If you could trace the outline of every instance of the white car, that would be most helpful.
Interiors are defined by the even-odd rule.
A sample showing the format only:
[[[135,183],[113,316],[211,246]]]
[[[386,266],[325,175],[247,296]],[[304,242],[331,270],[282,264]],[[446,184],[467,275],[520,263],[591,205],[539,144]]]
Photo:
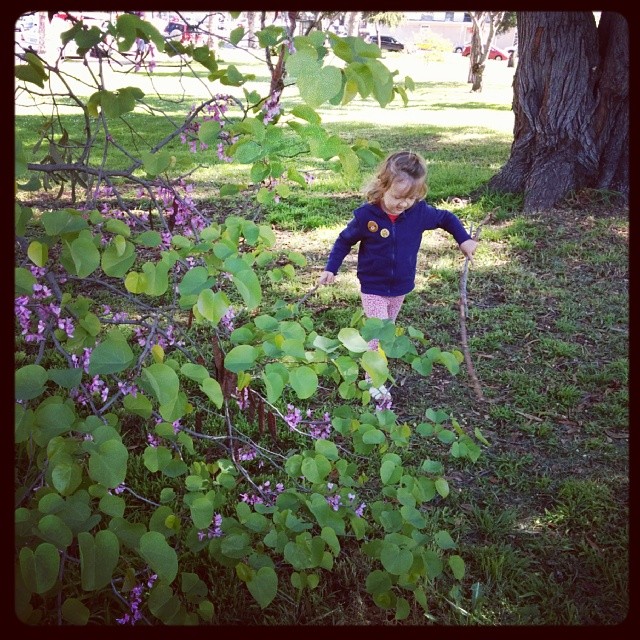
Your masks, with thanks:
[[[37,49],[39,42],[39,29],[37,24],[35,22],[26,28],[16,28],[15,35],[15,39],[17,44],[24,48],[33,47],[31,48]]]

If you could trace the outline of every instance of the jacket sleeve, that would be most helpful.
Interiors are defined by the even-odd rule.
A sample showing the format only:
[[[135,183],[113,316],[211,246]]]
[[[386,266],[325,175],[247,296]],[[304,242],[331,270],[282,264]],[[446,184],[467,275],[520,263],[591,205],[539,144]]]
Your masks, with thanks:
[[[344,259],[349,253],[352,247],[362,238],[357,217],[354,215],[348,225],[339,235],[334,244],[329,256],[325,270],[337,274],[338,271]]]
[[[440,209],[429,207],[434,215],[437,222],[434,228],[441,228],[451,234],[459,245],[465,241],[471,239],[471,235],[467,231],[458,217],[448,210]]]

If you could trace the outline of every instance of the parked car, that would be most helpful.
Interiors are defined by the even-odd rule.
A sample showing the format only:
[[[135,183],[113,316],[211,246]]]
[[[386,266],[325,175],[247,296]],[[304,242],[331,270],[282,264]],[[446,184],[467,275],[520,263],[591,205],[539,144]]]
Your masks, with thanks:
[[[31,16],[23,16],[17,20],[14,27],[15,37],[18,44],[25,48],[28,47],[37,48],[39,40],[39,29],[36,20]]]
[[[456,53],[462,53],[462,52],[465,48],[465,47],[469,45],[457,44],[456,44],[453,49],[453,52]]]
[[[393,51],[403,51],[405,47],[404,44],[394,38],[394,37],[386,35],[382,35],[380,38],[380,48],[384,50]],[[370,35],[367,41],[374,44],[378,45],[378,37],[375,35]]]
[[[168,22],[163,32],[170,37],[180,37],[184,41],[197,36],[198,28],[194,25],[189,25],[185,23],[172,20]]]
[[[18,18],[15,24],[14,28],[16,32],[21,31],[28,30],[32,28],[37,27],[37,20],[34,16],[30,15],[23,15]]]
[[[490,50],[488,58],[491,60],[507,60],[511,54],[505,50],[492,46]],[[469,56],[471,52],[471,45],[467,44],[461,52],[462,56]]]

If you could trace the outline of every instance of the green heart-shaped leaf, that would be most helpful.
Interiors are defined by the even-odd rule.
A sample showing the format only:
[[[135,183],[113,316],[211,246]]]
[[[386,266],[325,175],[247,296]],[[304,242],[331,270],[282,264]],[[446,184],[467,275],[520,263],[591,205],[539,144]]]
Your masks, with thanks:
[[[178,571],[178,563],[176,551],[168,544],[164,535],[156,531],[149,531],[140,537],[139,552],[142,557],[157,574],[160,579],[166,581],[169,585],[175,578]]]
[[[398,545],[384,541],[380,559],[385,570],[394,575],[400,575],[408,572],[413,562],[413,555],[408,549],[401,549]]]
[[[306,104],[311,108],[315,108],[330,100],[335,97],[342,87],[342,72],[337,67],[329,66],[318,69],[314,74],[299,75],[297,83],[300,95]]]
[[[269,567],[261,567],[251,580],[247,581],[247,586],[251,594],[259,605],[263,609],[269,605],[275,597],[277,593],[278,579],[274,570]]]
[[[46,542],[41,544],[36,548],[35,553],[29,547],[23,547],[20,551],[19,558],[22,577],[27,588],[32,592],[43,594],[54,586],[58,578],[60,559],[58,550],[52,543]]]

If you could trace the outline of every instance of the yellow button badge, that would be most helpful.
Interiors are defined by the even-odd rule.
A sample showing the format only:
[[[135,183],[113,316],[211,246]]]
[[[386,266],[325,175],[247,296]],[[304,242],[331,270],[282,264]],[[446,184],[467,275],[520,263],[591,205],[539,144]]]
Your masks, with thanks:
[[[381,237],[385,238],[389,237],[390,233],[388,229],[384,228],[383,228],[380,233]]]

